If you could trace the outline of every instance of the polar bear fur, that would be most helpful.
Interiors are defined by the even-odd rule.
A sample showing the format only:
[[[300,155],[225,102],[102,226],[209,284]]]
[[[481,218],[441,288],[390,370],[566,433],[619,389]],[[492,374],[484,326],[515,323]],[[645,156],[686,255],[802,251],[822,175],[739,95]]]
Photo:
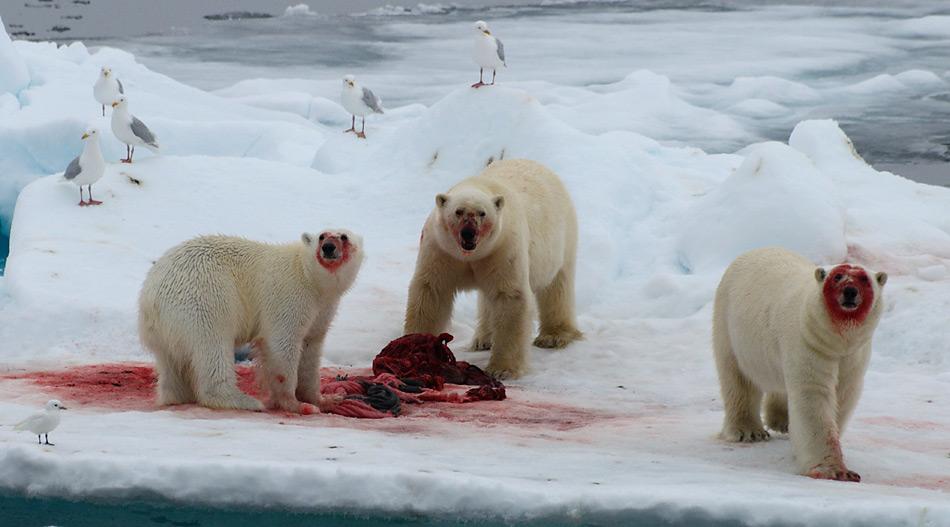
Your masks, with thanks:
[[[559,178],[552,172],[536,162],[525,160],[508,160],[491,163],[481,174],[462,181],[446,193],[435,196],[437,204],[424,225],[415,273],[410,285],[404,332],[440,334],[450,322],[455,294],[461,290],[479,290],[479,322],[472,348],[478,350],[492,349],[487,371],[500,378],[517,377],[525,373],[535,299],[540,319],[540,333],[533,343],[542,348],[562,348],[583,335],[575,328],[574,289],[577,237],[577,219],[571,199]]]
[[[752,251],[739,256],[727,269],[716,292],[713,320],[713,345],[725,408],[725,419],[721,435],[725,440],[739,442],[761,441],[770,438],[761,421],[760,408],[764,392],[766,424],[775,431],[788,432],[800,473],[814,478],[859,481],[860,476],[846,468],[840,446],[840,436],[860,396],[864,375],[871,353],[871,340],[883,308],[882,287],[888,278],[885,273],[871,274],[861,267],[843,264],[828,270],[816,266],[798,254],[781,248],[767,248]]]
[[[139,330],[142,343],[154,354],[158,376],[158,402],[163,405],[195,403],[211,408],[261,410],[262,403],[238,389],[233,365],[235,346],[251,342],[258,362],[260,385],[270,396],[268,407],[309,414],[319,402],[319,370],[323,341],[341,298],[354,281],[362,260],[362,240],[350,231],[334,230],[316,234],[303,233],[300,242],[283,245],[271,245],[236,237],[208,236],[195,238],[170,249],[150,268],[139,298]]]

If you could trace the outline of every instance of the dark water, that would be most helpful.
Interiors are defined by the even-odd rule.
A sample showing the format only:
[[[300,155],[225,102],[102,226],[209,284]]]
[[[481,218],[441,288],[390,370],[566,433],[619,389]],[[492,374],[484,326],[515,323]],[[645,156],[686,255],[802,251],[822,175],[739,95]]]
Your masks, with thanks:
[[[731,520],[716,520],[694,513],[679,514],[674,517],[654,511],[631,511],[607,515],[575,514],[534,519],[529,521],[515,521],[425,517],[421,516],[365,516],[346,513],[321,513],[268,509],[229,509],[180,505],[157,500],[105,501],[71,501],[62,499],[26,497],[6,494],[0,496],[0,527],[37,527],[53,525],[63,527],[161,526],[166,527],[313,527],[362,527],[384,525],[416,527],[498,527],[512,525],[532,527],[742,527],[749,524]],[[779,524],[771,524],[775,527],[784,527]]]

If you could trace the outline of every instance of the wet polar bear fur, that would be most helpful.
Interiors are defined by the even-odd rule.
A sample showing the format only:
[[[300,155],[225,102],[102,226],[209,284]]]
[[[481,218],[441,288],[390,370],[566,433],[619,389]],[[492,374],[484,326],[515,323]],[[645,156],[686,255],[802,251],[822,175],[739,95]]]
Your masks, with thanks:
[[[765,441],[770,437],[761,420],[760,407],[765,392],[765,416],[768,427],[779,432],[788,432],[800,473],[815,478],[860,482],[860,476],[846,468],[840,446],[840,436],[860,396],[864,375],[871,353],[871,340],[883,308],[882,288],[888,278],[884,272],[873,274],[858,266],[843,264],[828,270],[816,266],[796,253],[779,248],[753,250],[738,257],[727,269],[716,292],[713,320],[713,345],[725,408],[722,439],[735,442]]]
[[[492,163],[480,174],[462,181],[446,193],[436,195],[436,206],[425,223],[414,276],[410,285],[404,332],[438,334],[448,328],[456,292],[474,289],[479,291],[479,324],[473,344],[475,350],[492,350],[487,372],[501,378],[517,377],[525,373],[535,300],[539,312],[540,333],[533,343],[542,348],[562,348],[583,335],[575,328],[574,289],[577,237],[577,219],[571,199],[559,178],[552,172],[536,162],[525,160],[508,160]]]
[[[234,367],[234,346],[252,342],[259,367],[258,378],[270,397],[268,407],[309,414],[319,402],[319,368],[323,342],[341,297],[354,281],[362,260],[362,239],[347,230],[331,230],[316,234],[303,233],[300,242],[282,245],[265,244],[237,237],[207,236],[191,239],[169,250],[150,268],[139,298],[139,329],[142,342],[155,356],[158,379],[158,402],[162,405],[196,403],[209,408],[263,410],[262,403],[238,389]]]

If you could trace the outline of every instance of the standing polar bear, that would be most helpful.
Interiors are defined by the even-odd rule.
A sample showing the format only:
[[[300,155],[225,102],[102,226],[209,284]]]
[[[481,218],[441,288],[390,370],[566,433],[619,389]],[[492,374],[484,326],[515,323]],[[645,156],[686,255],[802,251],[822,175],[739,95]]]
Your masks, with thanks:
[[[583,335],[576,327],[574,308],[574,286],[577,237],[577,222],[574,207],[564,186],[555,174],[538,163],[526,160],[509,160],[492,163],[479,175],[463,180],[446,193],[436,195],[436,206],[425,223],[415,273],[410,285],[405,324],[405,333],[441,333],[449,323],[456,292],[477,289],[479,293],[479,323],[472,349],[493,351],[486,371],[500,378],[517,377],[524,373],[531,331],[533,301],[536,297],[540,318],[540,333],[533,343],[542,348],[562,348]]]
[[[860,482],[860,476],[845,466],[840,444],[840,436],[860,396],[864,375],[871,353],[871,339],[883,309],[882,288],[888,277],[882,271],[871,276],[862,267],[843,264],[826,271],[797,254],[781,248],[765,248],[751,251],[738,257],[727,269],[716,292],[713,320],[713,345],[725,408],[722,438],[736,442],[755,442],[769,439],[760,415],[763,392],[767,393],[765,403],[766,424],[773,430],[789,433],[799,473],[815,478]]]
[[[162,406],[195,402],[209,408],[262,410],[262,403],[238,389],[234,367],[234,346],[252,342],[259,360],[261,385],[270,395],[269,407],[309,414],[319,402],[319,367],[324,339],[342,296],[354,281],[362,261],[362,239],[347,230],[333,230],[315,234],[303,233],[300,244],[272,245],[235,237],[209,236],[195,238],[170,249],[154,265],[146,277],[139,299],[139,332],[144,345],[155,355],[158,378],[158,401]]]

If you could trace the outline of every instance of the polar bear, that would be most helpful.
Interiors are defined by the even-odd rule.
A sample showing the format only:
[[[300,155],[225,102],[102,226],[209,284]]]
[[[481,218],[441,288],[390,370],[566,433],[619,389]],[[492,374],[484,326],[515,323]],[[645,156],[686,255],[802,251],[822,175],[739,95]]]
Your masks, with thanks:
[[[139,299],[139,331],[142,342],[155,356],[158,379],[158,401],[162,406],[195,402],[209,408],[262,410],[261,402],[237,389],[234,367],[234,346],[252,342],[260,368],[258,379],[270,398],[268,407],[307,414],[319,403],[319,367],[323,342],[341,297],[353,283],[362,261],[362,239],[348,230],[328,230],[318,234],[303,233],[299,243],[272,245],[230,236],[205,236],[189,240],[169,250],[153,265],[144,282]]]
[[[740,256],[726,270],[716,292],[713,319],[713,345],[725,409],[722,439],[737,442],[753,442],[770,439],[759,414],[764,391],[766,424],[776,432],[789,432],[799,473],[815,478],[860,482],[860,476],[845,466],[840,444],[840,436],[860,396],[864,375],[871,353],[871,339],[883,309],[882,288],[888,277],[883,271],[872,275],[860,266],[841,264],[828,270],[816,266],[800,255],[782,248],[766,248],[751,251]]]
[[[473,344],[475,350],[492,350],[487,371],[500,378],[518,377],[525,372],[535,298],[540,317],[540,332],[533,345],[545,348],[562,348],[583,335],[576,327],[574,308],[574,286],[577,237],[577,219],[571,199],[559,178],[541,164],[527,160],[508,160],[491,163],[481,174],[462,181],[446,193],[437,195],[434,209],[424,225],[414,276],[410,284],[404,332],[440,334],[450,322],[455,294],[460,290],[479,290],[479,324]]]

